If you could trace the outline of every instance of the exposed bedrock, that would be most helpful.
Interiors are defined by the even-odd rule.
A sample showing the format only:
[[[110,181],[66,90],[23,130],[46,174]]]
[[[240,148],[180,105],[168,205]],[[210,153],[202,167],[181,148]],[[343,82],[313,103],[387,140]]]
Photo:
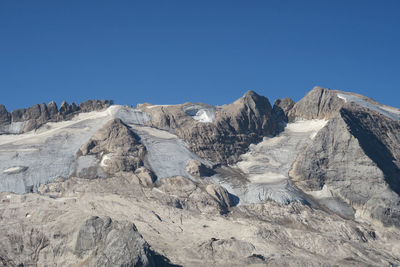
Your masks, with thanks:
[[[100,162],[100,165],[104,172],[110,175],[120,172],[132,172],[142,166],[146,151],[145,146],[140,142],[140,138],[132,131],[119,119],[114,119],[106,123],[99,131],[98,131],[84,144],[80,148],[77,153],[77,157],[83,157],[93,155],[97,157]]]
[[[15,110],[10,114],[3,105],[0,105],[0,127],[1,125],[0,133],[22,133],[37,129],[47,122],[56,122],[70,119],[78,113],[87,112],[98,110],[101,110],[108,107],[112,104],[112,101],[106,100],[88,100],[77,105],[75,103],[69,104],[65,101],[61,104],[59,110],[56,103],[52,101],[47,106],[45,103],[37,104],[25,109],[19,109]],[[11,123],[17,123],[18,127],[12,127]]]
[[[129,222],[122,222],[114,221],[108,217],[102,218],[94,216],[85,221],[79,230],[74,249],[74,254],[80,259],[82,264],[92,266],[162,266],[169,265],[161,257],[152,251],[149,245],[143,238],[133,223]]]
[[[288,122],[288,114],[295,104],[295,103],[291,98],[287,97],[286,98],[280,99],[275,100],[273,107],[273,113],[277,121],[286,122]]]
[[[365,215],[388,225],[400,226],[400,128],[400,123],[376,112],[365,108],[353,103],[347,103],[327,124],[316,136],[313,143],[300,153],[291,170],[290,175],[299,187],[306,191],[314,191],[321,190],[324,186],[335,195],[354,207],[361,215]]]
[[[156,188],[163,193],[157,197],[164,204],[182,209],[199,211],[205,213],[217,213],[224,214],[228,212],[230,208],[235,205],[234,198],[226,189],[219,185],[215,184],[196,183],[189,179],[178,175],[177,177],[165,178],[160,179],[160,185]]]
[[[9,124],[11,121],[11,115],[7,110],[5,106],[0,104],[0,125],[7,124]]]
[[[202,163],[196,160],[190,160],[187,165],[186,167],[186,171],[191,175],[196,178],[214,175],[215,173],[216,172]]]
[[[208,159],[216,163],[232,163],[237,161],[239,156],[248,150],[248,146],[252,143],[256,143],[262,140],[263,136],[275,134],[278,129],[278,124],[272,112],[272,108],[267,98],[259,95],[252,91],[247,91],[244,96],[233,103],[216,108],[215,113],[215,118],[207,122],[197,120],[190,116],[184,111],[186,106],[194,104],[187,103],[183,105],[169,106],[154,106],[150,107],[145,105],[140,106],[145,112],[151,115],[151,120],[150,125],[156,127],[164,129],[173,129],[176,134],[187,142],[190,149],[201,157]]]
[[[293,121],[297,119],[329,119],[333,117],[345,103],[345,101],[337,96],[338,91],[332,90],[327,89],[316,86],[310,91],[287,112],[287,116],[289,121]]]

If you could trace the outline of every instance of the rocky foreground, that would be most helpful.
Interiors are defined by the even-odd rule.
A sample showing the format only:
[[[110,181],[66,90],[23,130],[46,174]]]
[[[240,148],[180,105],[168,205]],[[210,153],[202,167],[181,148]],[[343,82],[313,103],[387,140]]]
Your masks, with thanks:
[[[0,265],[9,266],[268,266],[400,266],[400,110],[382,105],[360,95],[316,87],[297,103],[288,98],[269,103],[268,99],[251,91],[230,105],[215,107],[200,103],[188,103],[170,106],[138,105],[137,109],[114,105],[109,101],[89,101],[79,105],[62,104],[59,110],[55,103],[37,105],[31,108],[10,113],[2,105],[0,112],[0,205]]]

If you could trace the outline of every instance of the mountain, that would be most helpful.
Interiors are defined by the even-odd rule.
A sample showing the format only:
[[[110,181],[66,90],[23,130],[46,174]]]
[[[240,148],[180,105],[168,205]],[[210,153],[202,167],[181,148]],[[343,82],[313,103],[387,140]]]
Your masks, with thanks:
[[[59,107],[53,102],[9,112],[0,104],[0,266],[223,266],[400,266],[400,140],[400,110],[379,103],[367,97],[352,93],[315,87],[296,103],[291,98],[277,99],[272,105],[267,98],[250,90],[230,105],[214,106],[202,103],[186,103],[179,105],[154,105],[147,103],[135,107],[116,105],[110,100],[89,100],[78,105],[64,102]]]

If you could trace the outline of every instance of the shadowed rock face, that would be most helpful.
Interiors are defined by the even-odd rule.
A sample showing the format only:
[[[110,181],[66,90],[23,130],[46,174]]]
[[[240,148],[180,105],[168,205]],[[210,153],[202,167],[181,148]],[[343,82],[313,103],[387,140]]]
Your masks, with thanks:
[[[368,216],[378,220],[387,225],[393,225],[400,226],[400,199],[399,195],[400,191],[400,160],[400,125],[399,121],[392,120],[378,113],[360,106],[354,103],[347,103],[328,123],[316,136],[313,143],[304,151],[300,153],[290,173],[298,186],[304,190],[320,190],[326,185],[332,192],[357,209],[365,211]]]
[[[232,163],[237,161],[239,156],[247,151],[249,145],[261,141],[263,136],[275,134],[278,128],[276,119],[273,115],[271,106],[267,98],[259,95],[252,91],[248,91],[244,96],[233,103],[229,105],[223,106],[216,110],[215,119],[211,122],[203,123],[195,120],[186,114],[183,110],[189,104],[166,107],[156,107],[152,108],[140,107],[146,112],[150,114],[152,118],[150,125],[156,127],[166,129],[173,129],[176,134],[187,142],[191,150],[201,157],[208,159],[216,163]]]
[[[278,99],[274,102],[273,109],[273,113],[276,118],[277,121],[286,122],[288,122],[288,114],[295,104],[295,103],[291,98],[287,97],[282,99]]]
[[[133,223],[112,221],[109,217],[103,219],[95,216],[85,221],[79,231],[74,249],[74,253],[87,264],[94,266],[156,266],[156,259],[148,244],[138,232],[136,227]]]
[[[11,114],[6,110],[5,106],[0,104],[0,125],[5,124],[9,124],[11,121]]]
[[[112,101],[106,100],[89,100],[82,103],[77,106],[75,103],[69,104],[65,101],[61,103],[59,111],[55,102],[51,102],[47,105],[43,103],[33,105],[32,107],[25,109],[18,109],[9,114],[3,105],[0,105],[0,125],[8,125],[13,122],[26,122],[21,132],[22,133],[37,129],[47,122],[56,122],[70,119],[78,113],[100,110],[109,107],[112,103]]]

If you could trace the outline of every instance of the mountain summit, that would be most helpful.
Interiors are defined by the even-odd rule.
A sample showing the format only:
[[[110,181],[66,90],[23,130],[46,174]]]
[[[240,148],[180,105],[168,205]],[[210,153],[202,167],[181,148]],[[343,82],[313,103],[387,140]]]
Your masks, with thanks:
[[[9,112],[0,104],[0,265],[9,266],[76,266],[227,266],[262,265],[285,266],[400,266],[400,120],[400,109],[383,105],[367,97],[353,93],[315,87],[296,103],[291,98],[277,99],[272,106],[267,98],[250,90],[232,104],[220,106],[197,103],[170,105],[139,104],[136,108],[118,105],[108,100],[89,100],[78,105],[64,102],[59,107],[53,102]]]

